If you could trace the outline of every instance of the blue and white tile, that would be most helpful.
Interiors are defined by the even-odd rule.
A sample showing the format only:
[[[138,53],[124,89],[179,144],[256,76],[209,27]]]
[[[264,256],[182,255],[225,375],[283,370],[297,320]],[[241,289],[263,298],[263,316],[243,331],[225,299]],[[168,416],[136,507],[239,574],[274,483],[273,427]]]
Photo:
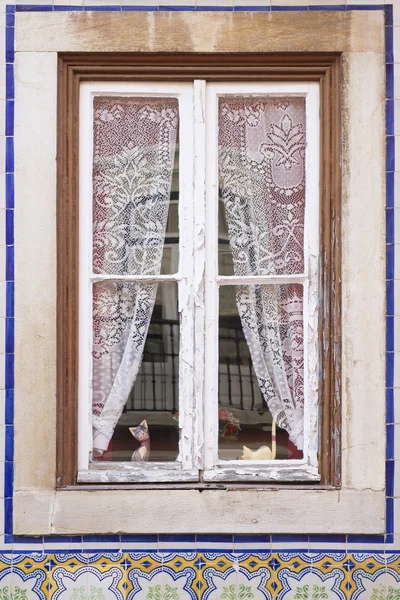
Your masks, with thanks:
[[[282,584],[282,591],[277,595],[277,600],[313,600],[317,598],[328,600],[346,600],[345,592],[340,588],[345,578],[345,572],[339,569],[335,569],[326,574],[322,573],[318,570],[313,570],[312,565],[298,573],[290,572],[290,569],[284,569],[278,574]]]
[[[272,600],[271,594],[267,588],[267,583],[271,575],[269,567],[261,567],[254,572],[250,572],[239,565],[239,561],[233,561],[232,566],[223,572],[219,571],[217,566],[206,567],[203,574],[204,579],[207,585],[207,589],[203,591],[202,600],[218,600],[221,598],[225,598],[229,600],[248,600],[252,599],[257,600]]]
[[[400,596],[400,573],[392,569],[384,567],[372,574],[367,573],[363,570],[358,571],[352,575],[357,588],[352,596],[352,600],[387,600],[389,597],[394,599]]]
[[[17,567],[11,565],[1,570],[0,575],[0,597],[4,600],[47,600],[42,588],[43,584],[46,580],[46,571],[40,568],[35,569],[31,572],[27,573]]]
[[[122,593],[117,587],[119,582],[123,577],[123,573],[121,569],[117,567],[113,567],[104,572],[98,569],[94,566],[90,565],[79,568],[76,572],[72,572],[63,567],[58,567],[54,569],[52,576],[57,587],[52,597],[52,600],[124,600]]]
[[[141,600],[145,598],[149,600],[196,600],[196,594],[192,586],[196,576],[195,569],[188,567],[178,573],[167,567],[161,566],[148,573],[135,568],[130,571],[128,576],[133,587],[132,591],[129,594],[127,600]]]

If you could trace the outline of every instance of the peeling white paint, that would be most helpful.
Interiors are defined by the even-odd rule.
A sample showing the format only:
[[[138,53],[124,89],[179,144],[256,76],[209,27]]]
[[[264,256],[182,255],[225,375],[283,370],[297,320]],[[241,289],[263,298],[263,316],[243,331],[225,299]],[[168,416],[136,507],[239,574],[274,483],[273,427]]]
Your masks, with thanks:
[[[206,392],[205,449],[205,470],[203,474],[203,481],[250,481],[254,478],[261,481],[316,481],[320,479],[318,472],[318,291],[319,215],[319,83],[281,83],[208,83],[206,93],[207,120],[206,127],[207,171],[206,258],[206,361],[205,386]],[[293,275],[235,277],[237,276],[218,276],[218,171],[217,166],[218,96],[228,94],[249,95],[286,94],[306,96],[306,204],[304,245],[306,272]],[[245,468],[241,467],[241,461],[221,461],[218,457],[218,433],[217,429],[218,391],[218,288],[225,285],[280,284],[298,283],[303,285],[304,359],[305,379],[304,442],[304,459],[292,461],[269,461],[255,462]]]
[[[164,84],[160,83],[118,82],[83,82],[80,91],[80,144],[84,151],[80,152],[80,234],[80,347],[79,404],[78,482],[90,482],[197,481],[199,476],[194,459],[194,442],[193,435],[195,411],[194,384],[194,303],[192,290],[193,272],[193,175],[194,130],[192,97],[194,87],[188,82]],[[178,307],[180,319],[179,380],[179,422],[180,436],[178,457],[176,463],[140,463],[136,468],[129,464],[102,465],[97,462],[90,463],[91,417],[91,322],[91,287],[94,282],[108,280],[134,282],[141,281],[158,283],[173,282],[178,286]],[[98,94],[144,96],[163,96],[176,97],[179,104],[180,134],[179,201],[179,269],[177,274],[153,276],[112,276],[96,275],[92,273],[91,248],[92,160],[93,97]]]

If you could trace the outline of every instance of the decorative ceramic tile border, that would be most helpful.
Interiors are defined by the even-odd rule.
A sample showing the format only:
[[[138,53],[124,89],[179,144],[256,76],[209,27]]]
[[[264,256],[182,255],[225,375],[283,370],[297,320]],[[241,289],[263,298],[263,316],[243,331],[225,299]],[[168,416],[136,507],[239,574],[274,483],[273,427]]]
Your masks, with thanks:
[[[396,600],[400,594],[400,556],[375,553],[268,553],[177,553],[121,553],[97,553],[86,556],[82,554],[32,554],[28,556],[17,554],[0,554],[0,596],[5,600],[17,599],[88,600],[187,600],[206,599],[237,600],[268,599],[323,600],[327,599]]]
[[[185,597],[209,597],[217,582],[223,598],[236,600],[236,596],[229,595],[230,577],[237,582],[243,573],[244,581],[257,581],[256,589],[267,598],[283,597],[289,589],[301,588],[295,600],[316,600],[311,589],[328,581],[333,597],[362,597],[371,581],[379,591],[368,596],[372,600],[386,600],[379,592],[380,577],[385,573],[388,554],[380,561],[381,554],[354,554],[354,561],[341,550],[380,547],[387,553],[394,538],[394,302],[394,186],[395,157],[394,142],[394,73],[392,4],[350,4],[303,6],[180,6],[79,6],[36,4],[6,5],[6,108],[5,123],[6,145],[6,307],[5,402],[4,549],[12,546],[13,552],[28,553],[40,548],[47,554],[35,555],[40,564],[33,587],[26,588],[42,597],[52,590],[57,597],[73,587],[71,581],[76,581],[71,574],[86,573],[85,578],[96,577],[98,582],[104,580],[99,574],[115,568],[107,578],[107,591],[90,600],[105,600],[102,595],[133,598],[139,592],[141,576],[149,583],[157,572],[165,579],[168,572],[174,582],[181,577],[172,573],[184,573],[185,581],[180,592],[171,592],[170,600],[178,600]],[[15,12],[55,11],[196,10],[273,11],[336,10],[384,10],[386,20],[386,114],[387,264],[386,377],[387,429],[386,478],[387,512],[385,536],[290,535],[234,536],[161,536],[55,536],[35,538],[13,536],[12,529],[14,375],[14,40]],[[14,576],[25,573],[34,568],[35,560],[15,557],[8,563],[4,554],[0,557],[0,598],[2,593],[1,580],[8,575],[8,564]],[[85,571],[91,558],[69,553],[79,550],[90,552],[94,549],[120,550],[120,554],[105,555],[103,572],[97,563],[94,571]],[[113,566],[118,556],[132,557],[141,563],[135,568]],[[398,590],[393,598],[400,598],[400,564],[398,555],[393,553],[393,562],[399,574],[398,579],[393,575],[393,588]],[[143,555],[122,554],[121,548],[155,552],[145,559]],[[194,552],[181,560],[167,556],[178,550]],[[270,550],[294,548],[296,553],[269,554]],[[84,597],[70,592],[70,600],[89,600],[89,594]],[[150,592],[148,584],[146,598],[155,600],[158,592]],[[51,576],[41,583],[42,569],[46,569]],[[68,571],[62,571],[57,561],[64,567],[68,559]],[[257,597],[252,590],[243,599]],[[300,585],[306,575],[308,589]],[[247,550],[254,553],[254,559],[243,553]],[[321,554],[313,552],[316,547],[323,548]],[[295,580],[299,585],[288,584],[288,580]],[[58,549],[63,554],[50,554]],[[206,562],[200,568],[198,560]],[[256,554],[262,550],[268,554]],[[334,549],[339,553],[329,554]]]

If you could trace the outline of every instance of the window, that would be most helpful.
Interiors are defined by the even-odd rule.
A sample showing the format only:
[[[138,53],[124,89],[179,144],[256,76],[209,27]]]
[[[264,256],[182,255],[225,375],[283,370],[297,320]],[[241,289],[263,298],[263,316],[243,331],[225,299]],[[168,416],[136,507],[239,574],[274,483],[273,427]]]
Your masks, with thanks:
[[[79,482],[208,481],[298,480],[318,481],[318,362],[319,156],[319,83],[215,83],[196,80],[192,82],[129,83],[91,82],[80,84],[80,106],[79,355]]]
[[[384,69],[382,65],[384,22],[381,11],[340,14],[347,27],[338,29],[330,14],[321,14],[318,28],[313,13],[303,13],[300,34],[297,14],[198,13],[203,26],[193,29],[191,13],[133,13],[112,13],[113,26],[100,28],[102,14],[93,13],[89,28],[86,14],[75,15],[74,26],[58,12],[44,25],[41,13],[15,15],[26,27],[17,27],[16,138],[16,280],[25,283],[16,287],[15,392],[15,471],[13,508],[15,533],[21,535],[137,532],[260,533],[379,533],[385,530],[384,461],[384,297],[385,282],[384,259]],[[78,343],[78,217],[82,217],[77,184],[80,179],[78,158],[79,86],[84,81],[190,82],[203,79],[207,84],[223,82],[317,82],[320,87],[320,247],[319,360],[321,376],[318,383],[320,428],[319,484],[275,486],[237,482],[137,483],[78,485],[78,377],[80,360]],[[184,43],[185,55],[176,53],[176,30]],[[213,45],[209,34],[219,22],[218,46]],[[236,352],[230,343],[222,352],[233,359]],[[152,342],[161,348],[159,327]],[[200,320],[202,307],[195,305],[195,317]],[[199,176],[195,185],[204,187],[204,175]],[[295,54],[286,54],[288,38]],[[198,124],[200,139],[205,125]],[[366,28],[375,35],[362,35]],[[368,319],[368,328],[359,326]]]

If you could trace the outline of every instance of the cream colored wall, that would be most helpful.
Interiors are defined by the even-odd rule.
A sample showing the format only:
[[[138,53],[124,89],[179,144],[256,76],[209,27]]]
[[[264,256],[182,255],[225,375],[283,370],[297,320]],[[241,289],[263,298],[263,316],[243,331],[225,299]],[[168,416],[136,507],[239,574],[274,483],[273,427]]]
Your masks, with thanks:
[[[384,466],[385,348],[383,332],[385,327],[384,130],[384,32],[382,12],[361,11],[337,13],[203,13],[17,13],[16,18],[16,115],[15,132],[16,154],[16,279],[27,283],[16,288],[16,376],[14,528],[20,534],[112,532],[196,532],[228,533],[293,532],[378,533],[384,531]],[[56,51],[165,51],[179,49],[185,51],[324,51],[344,51],[343,121],[344,133],[343,172],[343,490],[333,490],[195,491],[146,492],[145,510],[142,491],[120,492],[117,506],[114,491],[88,492],[55,492],[55,203]]]

